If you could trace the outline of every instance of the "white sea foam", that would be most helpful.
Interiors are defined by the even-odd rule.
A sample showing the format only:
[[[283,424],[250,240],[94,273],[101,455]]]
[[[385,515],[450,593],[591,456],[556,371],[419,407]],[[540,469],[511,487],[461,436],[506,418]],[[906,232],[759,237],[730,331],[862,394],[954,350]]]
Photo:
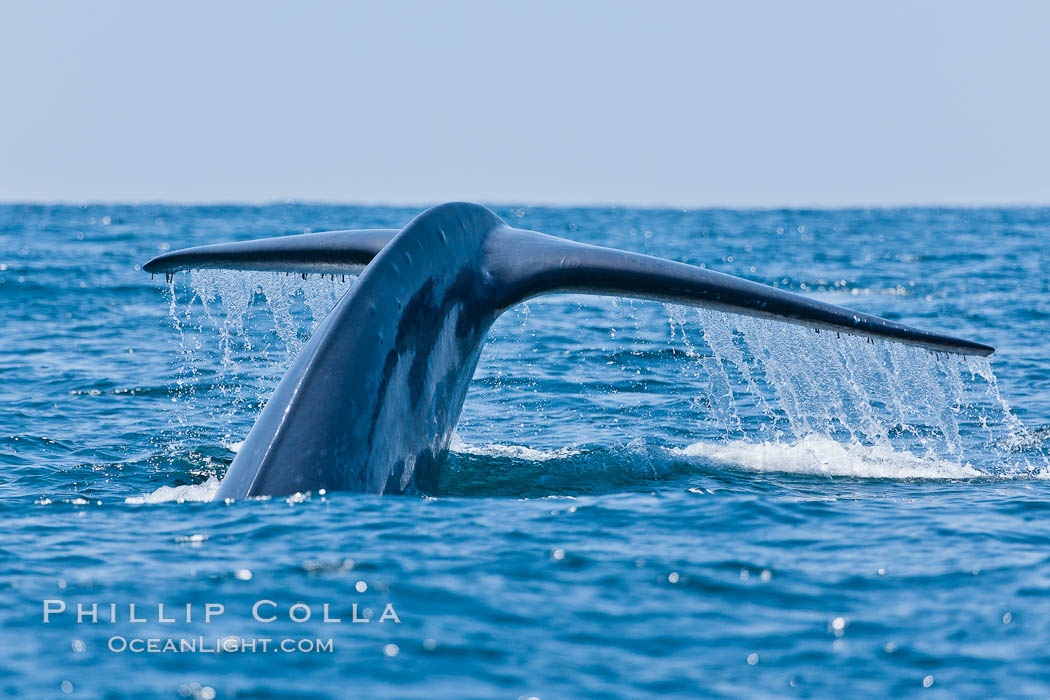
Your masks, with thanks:
[[[662,463],[661,454],[667,455],[667,461],[696,460],[755,471],[866,478],[905,479],[965,479],[998,476],[1017,476],[1021,474],[990,474],[968,463],[939,458],[932,454],[919,454],[884,443],[869,446],[855,441],[839,441],[827,436],[813,434],[797,440],[780,440],[756,442],[741,439],[724,441],[700,441],[682,447],[648,450],[648,457]],[[582,454],[585,450],[572,446],[549,449],[538,449],[520,445],[494,444],[468,444],[455,437],[450,450],[458,454],[511,458],[529,462],[546,462],[565,459]],[[1023,476],[1041,476],[1026,472]],[[632,445],[620,449],[633,450]]]
[[[963,479],[991,476],[968,463],[955,462],[931,456],[918,455],[904,449],[894,449],[890,444],[867,445],[856,442],[843,442],[821,435],[810,435],[795,441],[775,441],[753,442],[734,440],[723,442],[697,442],[682,448],[671,448],[672,455],[710,460],[729,466],[756,471],[868,478],[905,479]]]
[[[540,462],[567,458],[581,453],[576,447],[565,447],[549,450],[537,449],[520,445],[490,443],[482,445],[468,444],[462,441],[458,436],[454,436],[449,449],[455,453],[482,456],[500,457]]]
[[[218,491],[220,482],[218,477],[213,476],[203,483],[178,486],[162,486],[151,493],[140,496],[126,498],[125,503],[134,505],[163,503],[168,502],[206,502],[212,500]]]

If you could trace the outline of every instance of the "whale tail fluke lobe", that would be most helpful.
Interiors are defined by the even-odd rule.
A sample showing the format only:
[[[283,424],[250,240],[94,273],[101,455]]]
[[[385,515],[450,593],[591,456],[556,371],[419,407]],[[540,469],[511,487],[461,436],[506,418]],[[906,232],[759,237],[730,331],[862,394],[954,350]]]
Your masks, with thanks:
[[[485,207],[455,202],[426,210],[401,230],[334,231],[198,247],[164,254],[145,264],[146,272],[171,274],[184,269],[219,268],[330,274],[361,273],[360,277],[318,327],[275,390],[226,475],[216,499],[283,494],[322,489],[382,493],[431,490],[447,450],[489,327],[505,309],[535,296],[563,292],[627,296],[710,308],[965,355],[988,355],[995,351],[990,346],[902,324],[703,268],[649,256],[574,242],[536,232],[513,229]]]
[[[367,229],[299,234],[238,242],[213,244],[165,253],[147,262],[143,267],[146,272],[171,274],[178,271],[193,269],[224,269],[333,274],[359,273],[399,231],[395,229]]]
[[[499,241],[492,246],[490,268],[506,294],[505,307],[541,294],[567,292],[640,298],[714,309],[726,312],[760,317],[827,330],[919,346],[935,351],[967,355],[990,355],[995,349],[989,346],[892,321],[708,269],[646,255],[574,242],[534,232],[509,229],[498,233]]]

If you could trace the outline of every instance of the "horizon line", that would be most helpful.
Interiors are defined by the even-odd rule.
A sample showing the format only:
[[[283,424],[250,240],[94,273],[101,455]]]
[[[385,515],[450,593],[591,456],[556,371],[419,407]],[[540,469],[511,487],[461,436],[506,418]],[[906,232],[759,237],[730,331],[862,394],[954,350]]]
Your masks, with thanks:
[[[836,211],[914,209],[1039,209],[1050,208],[1050,200],[1043,202],[1005,201],[980,203],[924,202],[824,204],[691,204],[601,202],[571,203],[452,199],[427,202],[385,201],[316,200],[295,198],[190,200],[174,199],[7,199],[0,196],[0,206],[54,206],[87,207],[121,206],[130,207],[165,206],[194,207],[217,207],[228,206],[251,207],[300,206],[362,207],[379,207],[423,210],[450,201],[472,201],[490,208],[527,207],[554,209],[629,209],[655,211],[725,210],[740,211],[771,211],[794,210]]]

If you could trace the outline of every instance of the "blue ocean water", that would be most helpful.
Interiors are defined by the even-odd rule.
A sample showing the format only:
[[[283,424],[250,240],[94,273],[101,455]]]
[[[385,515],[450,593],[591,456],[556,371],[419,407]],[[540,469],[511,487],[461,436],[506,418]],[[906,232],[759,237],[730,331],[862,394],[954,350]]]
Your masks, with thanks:
[[[136,267],[162,251],[197,244],[339,228],[403,226],[418,209],[289,204],[270,206],[0,206],[0,523],[0,691],[27,697],[405,697],[506,698],[884,695],[1041,697],[1050,693],[1050,488],[1046,441],[1050,435],[1050,209],[721,210],[497,207],[512,225],[693,263],[998,347],[989,364],[745,318],[639,301],[566,295],[537,299],[509,312],[492,328],[437,495],[380,497],[333,493],[227,504],[206,502],[294,351],[351,281],[212,271],[154,280]],[[197,651],[163,650],[167,639],[196,641]],[[260,647],[290,639],[293,651]]]

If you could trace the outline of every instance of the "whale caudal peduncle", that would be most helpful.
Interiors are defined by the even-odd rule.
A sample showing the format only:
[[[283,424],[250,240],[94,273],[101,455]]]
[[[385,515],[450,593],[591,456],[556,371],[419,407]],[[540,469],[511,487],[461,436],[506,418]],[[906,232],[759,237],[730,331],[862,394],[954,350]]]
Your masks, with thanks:
[[[399,231],[377,229],[306,234],[193,248],[161,255],[143,266],[147,272],[171,274],[181,269],[220,268],[344,274],[363,270],[358,280],[319,325],[273,393],[229,469],[215,498],[219,499],[282,495],[322,489],[377,493],[432,492],[492,321],[510,306],[540,294],[570,292],[629,296],[712,308],[925,347],[936,352],[991,355],[991,347],[879,318],[713,271],[644,255],[583,244],[535,232],[512,229],[490,210],[475,204],[451,203],[428,209]]]

